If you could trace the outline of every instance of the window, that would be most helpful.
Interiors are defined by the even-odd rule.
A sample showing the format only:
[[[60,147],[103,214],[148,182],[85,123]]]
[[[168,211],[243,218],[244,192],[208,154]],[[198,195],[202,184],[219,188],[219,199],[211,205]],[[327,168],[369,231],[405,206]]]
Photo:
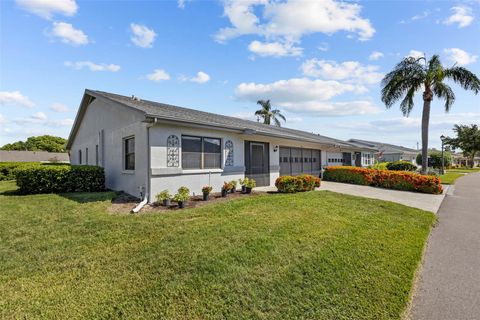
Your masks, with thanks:
[[[99,148],[97,144],[95,147],[95,163],[98,167],[99,161]]]
[[[86,148],[86,152],[85,156],[86,160],[85,163],[86,161],[86,165],[88,165],[88,148]]]
[[[129,138],[125,138],[124,141],[124,169],[127,170],[135,170],[135,140],[134,136]]]
[[[82,151],[80,150],[78,150],[78,162],[81,166],[82,162]]]
[[[182,136],[182,167],[185,169],[202,169],[221,168],[221,140],[216,138],[199,137],[191,136]]]

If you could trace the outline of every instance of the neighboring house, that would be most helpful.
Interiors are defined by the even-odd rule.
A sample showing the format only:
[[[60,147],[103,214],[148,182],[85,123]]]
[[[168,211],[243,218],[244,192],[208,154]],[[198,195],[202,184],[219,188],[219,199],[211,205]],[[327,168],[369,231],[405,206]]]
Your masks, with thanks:
[[[69,155],[66,153],[58,153],[42,151],[12,151],[0,150],[0,162],[56,162],[69,163]]]
[[[67,144],[72,164],[101,165],[105,170],[107,187],[114,190],[122,190],[132,195],[147,195],[150,203],[161,190],[168,189],[172,194],[181,186],[186,186],[193,192],[199,194],[203,186],[210,185],[218,192],[223,182],[246,177],[254,178],[259,186],[272,186],[279,175],[296,175],[304,173],[319,176],[323,167],[327,165],[355,164],[362,165],[362,154],[374,154],[375,150],[367,147],[360,147],[344,141],[302,131],[277,127],[256,122],[153,102],[99,91],[86,90],[82,100]]]
[[[352,143],[358,146],[370,147],[379,150],[375,158],[380,162],[384,162],[407,161],[416,164],[416,158],[420,151],[413,149],[395,145],[379,142],[370,141],[357,139],[349,139],[348,142]]]
[[[452,165],[459,166],[466,166],[470,167],[472,162],[471,157],[467,157],[465,156],[461,153],[455,153],[453,154],[452,155]],[[480,165],[480,155],[476,154],[474,158],[474,167],[479,167]]]

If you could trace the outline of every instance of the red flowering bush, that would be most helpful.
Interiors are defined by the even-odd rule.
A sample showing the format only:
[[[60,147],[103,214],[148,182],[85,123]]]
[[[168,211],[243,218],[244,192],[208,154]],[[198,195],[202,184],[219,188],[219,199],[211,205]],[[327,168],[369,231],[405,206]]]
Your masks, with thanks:
[[[279,192],[286,193],[292,193],[304,191],[310,191],[315,189],[315,188],[320,186],[320,178],[309,175],[302,175],[298,176],[282,176],[276,179],[275,184]]]
[[[411,191],[434,194],[439,194],[443,192],[443,188],[440,179],[434,176],[421,175],[416,173],[405,171],[393,171],[379,170],[355,167],[339,166],[327,167],[324,173],[323,179],[327,181],[343,182],[348,183],[374,186],[383,188],[407,191]]]

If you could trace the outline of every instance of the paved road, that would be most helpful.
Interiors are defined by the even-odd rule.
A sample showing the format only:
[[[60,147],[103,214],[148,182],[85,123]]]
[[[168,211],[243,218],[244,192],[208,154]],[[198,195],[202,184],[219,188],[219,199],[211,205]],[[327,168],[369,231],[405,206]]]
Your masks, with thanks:
[[[416,292],[414,296],[410,317],[415,320],[447,320],[480,319],[480,173],[474,173],[460,178],[456,181],[454,191],[445,198],[438,212],[438,225],[432,232],[429,241]]]

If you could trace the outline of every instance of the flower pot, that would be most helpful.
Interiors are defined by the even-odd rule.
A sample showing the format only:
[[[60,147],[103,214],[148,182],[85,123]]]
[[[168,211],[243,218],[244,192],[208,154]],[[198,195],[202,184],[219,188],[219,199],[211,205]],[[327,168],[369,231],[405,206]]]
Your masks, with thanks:
[[[209,198],[209,193],[203,193],[203,201],[207,201]]]
[[[245,193],[248,194],[250,194],[252,190],[252,188],[248,187],[245,188]]]
[[[163,206],[168,207],[171,205],[171,200],[169,199],[164,199],[163,202]]]
[[[222,189],[221,191],[221,195],[222,197],[226,197],[227,195],[227,190],[226,189]]]
[[[185,201],[178,201],[178,207],[180,208],[184,208],[186,203]]]
[[[242,193],[245,193],[246,192],[246,188],[243,184],[241,187]]]

